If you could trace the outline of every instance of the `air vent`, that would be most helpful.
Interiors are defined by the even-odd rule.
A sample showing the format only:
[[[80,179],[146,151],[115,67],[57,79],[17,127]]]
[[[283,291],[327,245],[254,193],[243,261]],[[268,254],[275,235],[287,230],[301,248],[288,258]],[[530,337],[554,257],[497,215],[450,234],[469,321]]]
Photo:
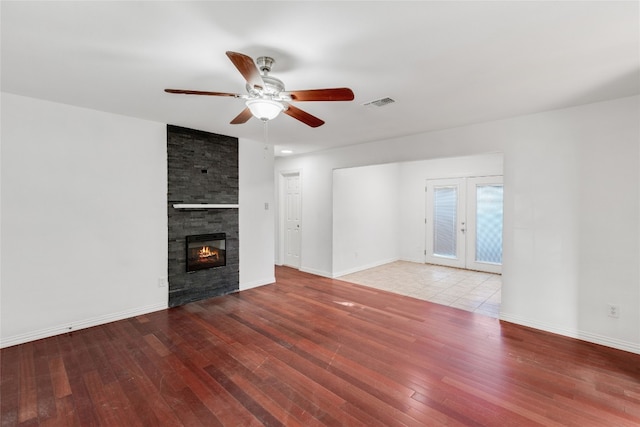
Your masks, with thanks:
[[[363,104],[363,106],[368,107],[373,106],[378,107],[382,107],[384,106],[395,102],[396,101],[388,97],[386,97],[380,99]]]

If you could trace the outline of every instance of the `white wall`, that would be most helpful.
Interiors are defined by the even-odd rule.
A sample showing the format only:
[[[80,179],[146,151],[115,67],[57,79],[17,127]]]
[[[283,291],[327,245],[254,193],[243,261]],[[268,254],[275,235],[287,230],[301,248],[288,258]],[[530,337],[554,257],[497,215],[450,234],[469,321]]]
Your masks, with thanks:
[[[504,158],[505,208],[503,286],[501,319],[640,353],[640,237],[640,159],[639,98],[635,96],[616,100],[464,127],[347,147],[304,156],[276,159],[275,171],[299,169],[303,175],[303,232],[301,270],[332,275],[332,221],[332,169],[413,160],[503,152]],[[621,304],[620,319],[607,317],[606,303]]]
[[[167,286],[159,287],[159,278],[166,283],[167,267],[166,162],[166,125],[2,93],[2,167],[1,171],[2,205],[1,346],[14,344],[160,309],[167,307]]]
[[[517,136],[505,155],[505,194],[509,202],[505,207],[505,253],[503,273],[507,286],[503,287],[502,315],[504,319],[640,353],[640,308],[637,303],[640,292],[640,281],[637,266],[640,259],[640,242],[635,237],[640,227],[640,200],[635,197],[640,183],[638,156],[640,141],[638,96],[619,100],[533,116],[513,121],[509,132]],[[607,316],[607,303],[620,304],[623,313],[618,320]]]
[[[167,273],[167,190],[166,125],[142,120],[2,93],[1,102],[1,192],[0,347],[11,345],[165,308],[168,302]],[[239,144],[239,168],[240,290],[273,282],[273,155],[258,142],[242,140]],[[271,204],[269,210],[264,209],[264,202]]]
[[[399,192],[399,164],[389,164],[356,168],[338,169],[333,172],[333,276],[336,277],[397,260],[399,256],[399,248],[398,244],[400,203]]]
[[[274,213],[275,199],[273,173],[274,158],[272,146],[267,147],[262,143],[249,140],[239,139],[239,214],[240,270],[240,291],[258,286],[275,282],[274,259]]]

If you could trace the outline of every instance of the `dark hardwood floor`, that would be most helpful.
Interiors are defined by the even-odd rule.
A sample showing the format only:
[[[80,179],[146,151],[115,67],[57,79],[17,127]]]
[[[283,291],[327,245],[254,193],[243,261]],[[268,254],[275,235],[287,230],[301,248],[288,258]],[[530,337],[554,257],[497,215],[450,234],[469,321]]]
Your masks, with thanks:
[[[309,426],[332,425],[355,426],[428,426],[433,425],[490,426],[566,425],[581,426],[640,426],[640,356],[505,323],[492,318],[370,288],[306,274],[287,268],[277,268],[277,284],[271,285],[8,348],[1,350],[1,426],[90,426],[94,425],[117,426]]]

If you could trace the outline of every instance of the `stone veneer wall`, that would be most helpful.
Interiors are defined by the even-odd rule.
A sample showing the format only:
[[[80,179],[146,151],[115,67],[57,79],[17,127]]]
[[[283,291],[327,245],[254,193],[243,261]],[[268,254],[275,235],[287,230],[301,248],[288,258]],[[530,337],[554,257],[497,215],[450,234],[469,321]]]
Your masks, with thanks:
[[[237,209],[180,210],[173,208],[173,204],[182,203],[238,204],[238,138],[231,137],[175,126],[167,125],[168,193],[168,260],[169,306],[173,307],[190,302],[230,293],[239,290],[239,222]],[[190,272],[186,272],[186,235],[226,232],[226,266]]]

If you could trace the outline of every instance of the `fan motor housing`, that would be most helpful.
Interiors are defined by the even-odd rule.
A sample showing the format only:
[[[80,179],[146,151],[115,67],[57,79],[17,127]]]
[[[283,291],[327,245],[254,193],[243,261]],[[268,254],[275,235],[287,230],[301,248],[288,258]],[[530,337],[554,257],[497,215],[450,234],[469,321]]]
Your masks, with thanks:
[[[271,76],[262,75],[262,79],[265,85],[261,91],[256,89],[252,87],[247,84],[247,90],[250,94],[254,94],[258,95],[261,94],[272,95],[276,95],[284,90],[285,88],[284,84],[281,80]]]

